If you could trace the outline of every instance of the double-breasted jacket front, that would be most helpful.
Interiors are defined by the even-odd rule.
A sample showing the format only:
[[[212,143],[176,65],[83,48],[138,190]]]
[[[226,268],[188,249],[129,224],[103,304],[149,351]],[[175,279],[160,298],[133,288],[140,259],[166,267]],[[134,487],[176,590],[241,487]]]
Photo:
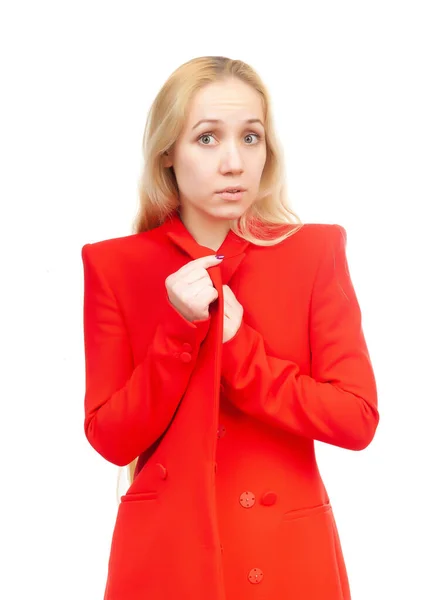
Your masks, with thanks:
[[[251,244],[230,231],[218,251],[226,257],[208,272],[220,296],[210,307],[209,319],[189,322],[170,304],[164,279],[189,261],[215,252],[198,244],[175,211],[162,225],[146,232],[84,245],[82,251],[84,274],[84,336],[86,375],[84,432],[93,448],[109,462],[123,467],[138,458],[134,480],[121,498],[112,537],[104,600],[349,600],[350,589],[332,506],[315,458],[314,440],[353,450],[365,449],[372,440],[379,420],[376,383],[363,331],[360,308],[348,269],[345,229],[339,225],[308,224],[276,246],[264,247]],[[223,286],[228,284],[244,309],[242,324],[233,338],[223,344]]]

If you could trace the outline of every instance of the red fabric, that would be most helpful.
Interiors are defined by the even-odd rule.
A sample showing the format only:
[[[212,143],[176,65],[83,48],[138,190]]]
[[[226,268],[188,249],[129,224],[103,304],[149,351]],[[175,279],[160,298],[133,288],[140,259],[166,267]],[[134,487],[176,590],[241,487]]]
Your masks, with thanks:
[[[166,277],[194,258],[215,253],[194,241],[177,214],[152,231],[85,245],[82,249],[84,273],[84,331],[86,367],[85,432],[90,445],[109,462],[122,467],[140,456],[134,481],[121,499],[111,544],[105,600],[241,600],[350,600],[349,583],[331,503],[316,462],[314,439],[351,450],[363,450],[372,441],[379,421],[376,383],[361,324],[361,312],[347,266],[345,229],[338,225],[309,224],[280,244],[269,248],[254,246],[230,232],[219,250],[226,258],[208,271],[220,296],[211,306],[209,319],[190,324],[169,303],[164,284]],[[228,284],[244,308],[243,322],[235,337],[223,344],[222,284]]]

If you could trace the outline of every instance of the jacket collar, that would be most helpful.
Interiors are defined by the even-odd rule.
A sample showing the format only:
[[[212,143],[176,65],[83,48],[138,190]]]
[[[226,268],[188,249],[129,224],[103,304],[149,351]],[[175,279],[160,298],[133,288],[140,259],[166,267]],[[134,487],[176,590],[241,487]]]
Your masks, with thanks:
[[[227,284],[238,267],[244,259],[249,242],[240,237],[231,230],[228,233],[222,244],[216,252],[210,248],[200,245],[194,238],[185,226],[177,210],[175,210],[163,225],[164,230],[169,240],[192,260],[212,254],[223,254],[225,257],[220,265],[222,280],[222,284]]]

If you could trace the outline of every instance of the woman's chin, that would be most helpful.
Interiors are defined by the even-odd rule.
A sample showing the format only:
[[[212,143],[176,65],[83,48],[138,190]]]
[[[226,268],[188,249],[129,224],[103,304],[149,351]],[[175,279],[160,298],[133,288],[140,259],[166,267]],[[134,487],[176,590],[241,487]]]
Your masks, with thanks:
[[[217,217],[228,219],[234,219],[238,218],[246,211],[248,207],[243,204],[234,202],[228,202],[216,208],[214,212]]]

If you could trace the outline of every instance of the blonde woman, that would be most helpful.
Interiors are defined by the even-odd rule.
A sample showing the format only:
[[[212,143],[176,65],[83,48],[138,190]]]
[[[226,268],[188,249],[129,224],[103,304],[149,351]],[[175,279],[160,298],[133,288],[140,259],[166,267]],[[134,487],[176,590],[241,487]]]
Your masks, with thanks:
[[[151,107],[144,137],[145,163],[140,186],[140,209],[131,235],[83,245],[82,254],[84,273],[84,330],[86,366],[85,433],[92,447],[109,462],[128,469],[130,486],[120,500],[111,546],[104,600],[346,600],[351,597],[348,578],[331,502],[316,462],[314,440],[353,450],[362,450],[372,442],[379,420],[376,383],[361,323],[361,312],[348,269],[345,228],[335,224],[303,224],[288,203],[283,156],[273,125],[269,93],[257,73],[244,62],[223,57],[201,57],[180,66],[163,85]]]

